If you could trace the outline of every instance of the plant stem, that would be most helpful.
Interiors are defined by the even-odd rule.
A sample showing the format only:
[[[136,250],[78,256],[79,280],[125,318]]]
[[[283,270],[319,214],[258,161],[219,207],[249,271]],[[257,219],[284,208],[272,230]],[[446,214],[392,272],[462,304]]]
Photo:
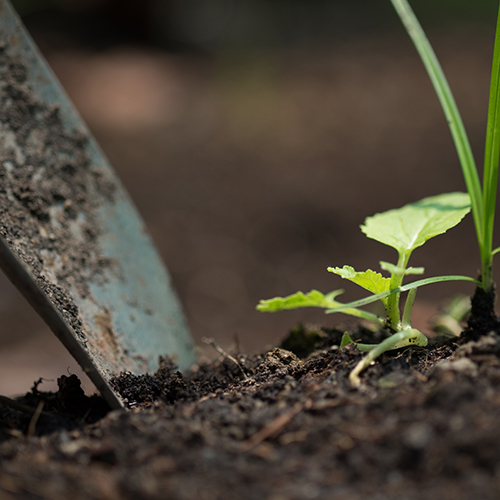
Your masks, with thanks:
[[[399,331],[401,320],[399,303],[400,305],[400,292],[390,295],[387,299],[387,306],[386,306],[389,322],[389,326],[395,331]],[[401,268],[404,272],[400,273],[391,273],[390,289],[396,289],[401,287],[408,262],[409,256],[404,253],[400,253],[398,259],[397,267]]]
[[[407,346],[420,346],[425,347],[429,341],[422,333],[415,329],[410,329],[404,331],[398,332],[392,335],[380,343],[375,345],[361,361],[359,361],[355,368],[350,373],[349,378],[352,384],[357,388],[361,383],[359,376],[359,374],[372,363],[375,359],[386,351]]]
[[[417,289],[411,289],[408,293],[403,313],[402,322],[402,329],[405,330],[411,328],[411,315],[416,295]]]

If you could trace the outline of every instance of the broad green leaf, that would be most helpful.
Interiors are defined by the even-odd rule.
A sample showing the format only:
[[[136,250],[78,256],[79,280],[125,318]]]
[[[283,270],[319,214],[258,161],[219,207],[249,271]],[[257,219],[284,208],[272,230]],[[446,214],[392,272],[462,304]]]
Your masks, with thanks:
[[[383,261],[379,261],[382,269],[391,273],[391,275],[394,274],[410,275],[423,274],[425,270],[423,267],[414,268],[416,267],[411,267],[404,269],[405,268]]]
[[[389,290],[390,286],[390,278],[383,277],[381,274],[369,269],[363,272],[356,272],[353,267],[345,265],[343,268],[335,267],[336,268],[330,267],[327,270],[353,282],[374,294],[380,293]]]
[[[368,237],[395,248],[399,254],[409,254],[416,248],[422,245],[429,239],[445,232],[459,223],[470,210],[470,197],[467,193],[454,192],[426,198],[398,209],[391,210],[367,218],[361,228]]]
[[[343,293],[343,290],[336,290],[326,295],[316,290],[312,290],[306,294],[300,291],[294,294],[284,297],[277,297],[260,301],[256,309],[263,312],[272,312],[289,309],[293,309],[305,307],[323,307],[321,308],[337,307],[342,305],[333,299]]]

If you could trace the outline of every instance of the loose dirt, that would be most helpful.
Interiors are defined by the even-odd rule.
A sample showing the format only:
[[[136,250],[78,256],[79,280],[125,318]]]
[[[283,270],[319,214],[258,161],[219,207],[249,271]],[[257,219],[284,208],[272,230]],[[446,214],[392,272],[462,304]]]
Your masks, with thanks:
[[[353,347],[337,348],[343,331],[297,326],[279,347],[255,356],[234,354],[181,375],[166,357],[155,375],[134,376],[125,373],[113,381],[130,408],[106,413],[99,397],[88,399],[78,391],[78,380],[62,377],[58,394],[43,393],[36,387],[20,401],[33,409],[31,413],[6,407],[1,414],[3,441],[0,445],[0,487],[5,498],[84,499],[216,499],[220,498],[265,499],[434,499],[496,498],[500,482],[500,429],[497,418],[500,407],[500,336],[495,332],[466,343],[431,341],[429,348],[403,349],[386,354],[362,374],[363,384],[358,391],[349,385],[348,374],[362,354]],[[361,328],[351,334],[362,341],[373,340],[373,333]],[[296,349],[302,358],[282,346]],[[43,407],[42,415],[34,410]]]
[[[181,375],[166,358],[157,373],[135,377],[125,373],[114,382],[128,402],[128,409],[110,412],[99,397],[85,398],[75,377],[60,377],[58,393],[42,392],[38,381],[27,395],[15,401],[3,400],[0,406],[0,497],[17,499],[211,499],[226,498],[251,499],[445,499],[497,499],[500,485],[500,429],[498,419],[500,404],[500,340],[497,332],[466,342],[431,343],[428,348],[400,350],[388,353],[362,374],[363,386],[358,390],[351,388],[347,376],[362,354],[353,348],[337,349],[343,331],[297,326],[280,346],[252,357],[231,352],[237,363],[226,357]],[[40,232],[46,223],[47,212],[44,200],[64,210],[64,220],[71,223],[73,205],[64,204],[76,193],[57,195],[37,184],[35,174],[27,169],[12,196],[0,203],[13,202],[1,218],[25,213],[34,221],[33,234],[39,249],[71,241],[63,231],[54,241]],[[23,90],[23,68],[1,54],[1,72],[7,63],[15,80],[0,79],[3,111],[11,104],[9,92]],[[55,170],[66,190],[79,187],[62,163]],[[5,197],[9,170],[0,165],[0,196]],[[350,334],[357,340],[373,342],[373,336],[363,329]],[[57,122],[57,110],[42,110],[31,101],[30,113],[50,113]],[[63,132],[62,141],[85,141],[84,137]],[[16,245],[30,259],[29,240]],[[329,200],[329,218],[331,183],[321,182],[330,191],[316,198]],[[15,126],[15,107],[4,116]],[[80,158],[82,173],[92,175],[85,160]],[[25,132],[18,127],[15,140],[26,140]],[[44,194],[40,201],[32,197],[33,189]],[[270,229],[262,240],[269,249]],[[14,243],[19,235],[2,233]],[[418,172],[427,163],[417,158]],[[75,269],[79,271],[86,262],[75,262]],[[322,226],[316,234],[330,234]],[[487,333],[488,318],[480,332]],[[305,217],[304,228],[313,225]],[[468,333],[475,334],[473,321]],[[86,242],[92,247],[91,232]],[[190,182],[195,176],[187,169]],[[56,137],[48,133],[44,141]],[[34,266],[41,257],[34,255]]]

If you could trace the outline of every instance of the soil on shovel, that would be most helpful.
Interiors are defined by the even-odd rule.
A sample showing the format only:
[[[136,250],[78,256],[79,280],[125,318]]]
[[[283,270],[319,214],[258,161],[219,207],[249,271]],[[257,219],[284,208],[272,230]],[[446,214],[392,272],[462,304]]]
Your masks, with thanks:
[[[96,344],[100,339],[94,339],[91,330],[82,328],[82,318],[75,300],[77,296],[84,298],[91,297],[89,282],[105,281],[104,270],[114,268],[118,272],[117,263],[103,256],[98,239],[100,225],[96,222],[97,212],[103,200],[112,200],[116,187],[100,168],[94,165],[88,151],[89,137],[85,131],[66,129],[58,106],[48,106],[35,95],[28,80],[28,66],[21,57],[10,55],[7,43],[0,39],[0,159],[0,235],[13,253],[29,267],[39,288],[71,327],[82,343]]]
[[[0,482],[2,498],[85,499],[212,499],[227,498],[250,499],[451,499],[497,499],[500,486],[500,335],[493,331],[475,341],[431,341],[427,348],[407,348],[387,353],[363,373],[361,389],[353,389],[347,375],[363,354],[351,346],[338,350],[343,330],[296,326],[279,347],[258,355],[227,354],[214,363],[201,365],[182,375],[168,358],[163,358],[159,370],[153,375],[123,374],[114,380],[115,386],[126,399],[130,408],[108,412],[101,398],[84,396],[75,377],[60,377],[58,394],[39,392],[37,383],[28,395],[0,410],[2,432]],[[365,342],[374,342],[373,333],[361,327],[350,335]]]

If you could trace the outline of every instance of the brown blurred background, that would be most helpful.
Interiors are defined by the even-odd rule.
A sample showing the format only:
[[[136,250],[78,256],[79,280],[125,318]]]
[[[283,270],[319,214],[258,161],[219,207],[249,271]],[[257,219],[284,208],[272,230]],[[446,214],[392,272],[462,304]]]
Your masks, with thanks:
[[[379,269],[378,260],[394,260],[396,251],[365,238],[358,229],[366,216],[441,192],[465,190],[460,168],[444,117],[420,61],[387,0],[143,0],[19,0],[14,3],[37,43],[128,189],[143,216],[168,267],[197,344],[203,336],[213,337],[223,348],[254,352],[279,341],[297,321],[333,326],[346,318],[307,310],[268,315],[255,312],[257,300],[314,288],[324,291],[346,287],[345,301],[363,296],[355,287],[326,272],[326,266],[350,264],[357,269]],[[497,1],[416,0],[411,3],[427,29],[457,98],[479,164],[482,158],[491,59]],[[38,377],[54,379],[67,371],[80,373],[75,363],[4,277],[0,275],[0,393],[7,395],[27,390]],[[416,251],[411,264],[426,267],[426,276],[441,274],[476,275],[479,263],[472,221],[468,221]],[[444,284],[420,290],[415,309],[415,324],[426,332],[430,318],[449,296],[456,292],[473,293],[471,284]]]

